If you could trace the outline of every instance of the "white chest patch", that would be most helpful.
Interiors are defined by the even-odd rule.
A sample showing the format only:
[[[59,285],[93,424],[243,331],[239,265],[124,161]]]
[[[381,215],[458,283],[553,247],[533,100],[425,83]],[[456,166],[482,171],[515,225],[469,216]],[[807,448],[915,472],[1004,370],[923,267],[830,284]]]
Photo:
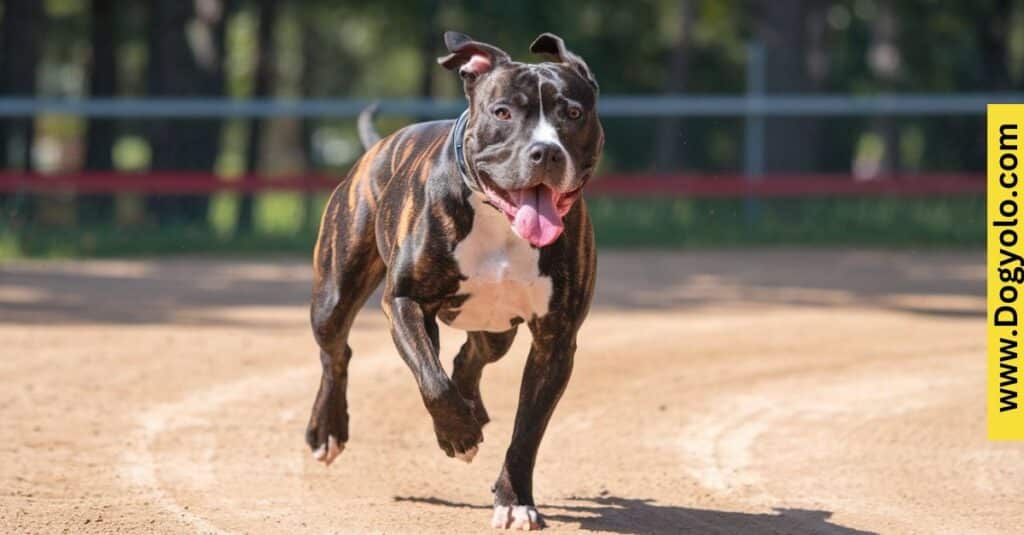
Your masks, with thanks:
[[[539,273],[539,251],[514,234],[505,216],[482,202],[481,195],[475,194],[470,199],[475,212],[471,232],[455,247],[454,256],[460,271],[467,279],[460,282],[459,293],[470,296],[459,307],[450,309],[458,315],[446,323],[455,328],[468,331],[504,332],[511,328],[513,319],[520,318],[526,321],[545,315],[548,311],[552,288],[551,278]]]

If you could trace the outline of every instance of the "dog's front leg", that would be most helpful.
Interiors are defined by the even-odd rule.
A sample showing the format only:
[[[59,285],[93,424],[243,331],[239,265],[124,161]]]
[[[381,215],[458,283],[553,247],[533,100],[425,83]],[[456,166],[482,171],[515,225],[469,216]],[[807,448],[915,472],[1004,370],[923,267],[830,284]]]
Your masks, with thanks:
[[[433,314],[427,315],[420,304],[410,298],[384,296],[383,308],[390,321],[392,335],[399,352],[415,376],[425,405],[432,417],[439,446],[449,456],[470,462],[476,453],[478,445],[482,440],[482,424],[475,419],[471,402],[463,398],[442,367],[438,354],[437,325]]]
[[[532,491],[532,477],[537,451],[549,420],[570,378],[576,346],[576,332],[562,333],[555,329],[541,327],[534,330],[534,339],[524,372],[512,439],[506,455],[504,465],[494,488],[495,505],[492,526],[497,528],[538,529],[543,526],[543,522],[535,507]]]

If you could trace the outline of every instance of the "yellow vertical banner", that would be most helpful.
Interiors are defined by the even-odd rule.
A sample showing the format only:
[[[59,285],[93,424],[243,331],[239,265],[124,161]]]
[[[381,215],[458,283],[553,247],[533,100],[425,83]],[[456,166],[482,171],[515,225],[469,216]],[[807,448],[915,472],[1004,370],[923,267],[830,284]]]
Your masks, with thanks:
[[[1021,377],[1024,367],[1022,360],[1020,342],[1024,333],[1024,257],[1024,213],[1021,209],[1024,192],[1024,104],[989,104],[987,111],[987,345],[987,407],[988,435],[990,440],[1024,440],[1024,401]]]

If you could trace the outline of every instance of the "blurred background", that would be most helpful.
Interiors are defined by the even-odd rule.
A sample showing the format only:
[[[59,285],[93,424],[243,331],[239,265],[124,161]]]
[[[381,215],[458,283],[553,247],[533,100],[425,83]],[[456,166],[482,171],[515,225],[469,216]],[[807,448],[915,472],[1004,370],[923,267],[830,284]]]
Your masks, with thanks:
[[[465,105],[457,77],[437,66],[444,29],[455,29],[502,47],[518,60],[535,61],[526,50],[537,33],[553,31],[588,62],[599,78],[607,142],[604,161],[588,195],[600,243],[612,246],[693,246],[761,244],[948,245],[980,246],[984,241],[984,103],[1024,101],[1024,0],[848,0],[841,1],[711,0],[581,1],[339,0],[2,0],[0,9],[0,257],[110,255],[217,251],[310,252],[325,196],[361,153],[353,117],[370,100],[382,100],[378,129],[386,133],[416,120],[456,117]]]
[[[456,117],[466,108],[459,77],[437,65],[445,30],[459,30],[530,62],[529,45],[542,31],[558,33],[597,75],[607,147],[597,175],[585,190],[600,254],[594,302],[582,330],[571,382],[549,427],[538,460],[537,498],[555,532],[843,534],[894,533],[1023,533],[1024,444],[987,441],[985,427],[985,104],[1024,101],[1024,0],[0,0],[0,417],[5,433],[0,451],[0,533],[479,533],[491,514],[488,485],[501,470],[530,343],[523,327],[509,356],[487,368],[482,389],[493,419],[475,463],[458,466],[439,452],[422,399],[394,346],[376,296],[351,326],[351,446],[329,472],[313,460],[301,437],[323,368],[309,327],[310,259],[324,201],[361,153],[354,117],[370,102],[381,101],[377,127],[385,135],[415,121]],[[441,324],[441,357],[446,367],[465,337]]]

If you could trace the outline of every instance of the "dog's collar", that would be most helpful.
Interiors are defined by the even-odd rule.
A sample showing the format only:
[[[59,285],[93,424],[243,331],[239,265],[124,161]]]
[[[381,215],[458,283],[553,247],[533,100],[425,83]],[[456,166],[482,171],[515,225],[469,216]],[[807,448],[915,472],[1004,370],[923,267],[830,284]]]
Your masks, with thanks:
[[[464,137],[469,118],[469,111],[467,108],[456,121],[453,131],[453,148],[458,169],[462,178],[467,185],[475,186],[476,182],[471,178],[469,170],[465,160],[464,147]]]

